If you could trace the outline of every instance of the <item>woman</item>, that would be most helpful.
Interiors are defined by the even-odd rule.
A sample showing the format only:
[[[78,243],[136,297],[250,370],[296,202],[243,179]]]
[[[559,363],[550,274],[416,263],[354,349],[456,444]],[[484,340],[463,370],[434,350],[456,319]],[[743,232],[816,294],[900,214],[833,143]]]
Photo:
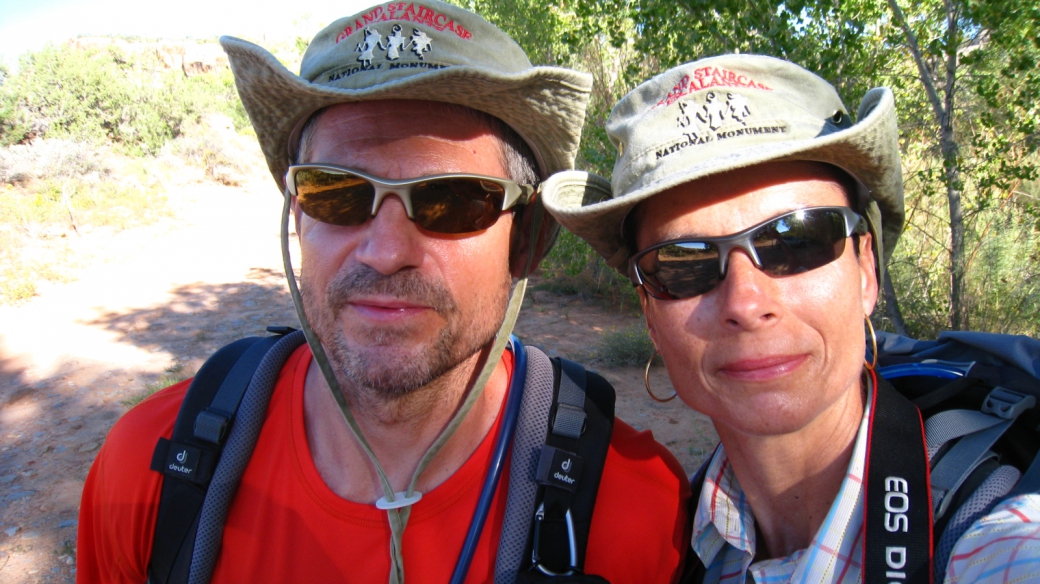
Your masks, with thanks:
[[[691,407],[711,417],[722,443],[693,482],[700,494],[692,531],[691,582],[786,582],[931,581],[931,503],[922,425],[916,409],[874,374],[865,340],[885,263],[903,227],[903,197],[894,102],[889,89],[872,89],[862,101],[855,125],[831,85],[792,63],[762,56],[732,55],[701,60],[674,68],[641,85],[616,104],[606,128],[618,151],[612,185],[592,174],[572,172],[555,175],[542,187],[548,210],[637,285],[651,339],[664,360],[677,395]],[[958,542],[946,575],[949,581],[1003,580],[1024,557],[1021,576],[1037,569],[1029,539],[1039,535],[1028,521],[1040,520],[1038,498],[1028,497],[1013,511],[1003,505],[990,516],[995,526],[974,529]],[[973,552],[985,549],[985,562]]]

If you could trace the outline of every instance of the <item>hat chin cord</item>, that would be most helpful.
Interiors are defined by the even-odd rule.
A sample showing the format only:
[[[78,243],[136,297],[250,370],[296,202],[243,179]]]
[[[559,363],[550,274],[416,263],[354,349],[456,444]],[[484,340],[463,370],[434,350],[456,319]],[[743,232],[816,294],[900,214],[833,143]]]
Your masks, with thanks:
[[[389,584],[404,584],[402,537],[410,515],[411,506],[421,498],[421,494],[414,489],[419,478],[443,446],[456,431],[481,395],[501,356],[512,332],[522,303],[527,284],[527,276],[532,266],[536,245],[530,245],[524,277],[520,278],[511,293],[505,316],[493,342],[487,359],[473,386],[467,393],[460,407],[420,460],[405,491],[395,493],[383,468],[361,430],[348,404],[321,343],[307,320],[301,296],[292,266],[289,245],[289,219],[292,196],[286,189],[282,213],[280,234],[284,271],[300,324],[315,360],[349,428],[376,469],[385,495],[375,505],[386,510],[391,531],[390,550],[391,567],[389,577]],[[532,233],[537,234],[541,221],[540,212],[535,218]]]

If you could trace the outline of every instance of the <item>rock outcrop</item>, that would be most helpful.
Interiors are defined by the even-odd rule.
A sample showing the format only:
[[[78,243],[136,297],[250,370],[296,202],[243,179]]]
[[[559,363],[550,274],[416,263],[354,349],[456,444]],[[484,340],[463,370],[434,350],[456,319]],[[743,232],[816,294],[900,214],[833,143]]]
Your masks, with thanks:
[[[69,46],[74,49],[95,50],[114,48],[128,55],[137,55],[152,52],[165,69],[180,69],[187,77],[229,68],[227,56],[216,42],[204,42],[188,40],[179,41],[167,40],[152,41],[129,39],[118,37],[80,37],[69,41]]]

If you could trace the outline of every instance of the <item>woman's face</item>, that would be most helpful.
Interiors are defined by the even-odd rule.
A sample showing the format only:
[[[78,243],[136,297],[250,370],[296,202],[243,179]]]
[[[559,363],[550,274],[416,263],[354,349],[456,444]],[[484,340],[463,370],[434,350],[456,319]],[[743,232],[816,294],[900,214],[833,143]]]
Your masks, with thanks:
[[[878,294],[870,235],[859,236],[859,255],[850,237],[840,258],[813,271],[779,277],[760,271],[742,249],[731,252],[725,278],[710,292],[683,300],[657,300],[639,292],[651,337],[664,359],[674,387],[688,405],[710,417],[714,423],[744,434],[768,436],[796,432],[859,403],[864,351],[864,316],[871,313]],[[639,250],[665,240],[688,236],[727,236],[795,209],[822,206],[848,206],[846,195],[827,168],[813,163],[774,163],[680,185],[643,203],[635,217]]]

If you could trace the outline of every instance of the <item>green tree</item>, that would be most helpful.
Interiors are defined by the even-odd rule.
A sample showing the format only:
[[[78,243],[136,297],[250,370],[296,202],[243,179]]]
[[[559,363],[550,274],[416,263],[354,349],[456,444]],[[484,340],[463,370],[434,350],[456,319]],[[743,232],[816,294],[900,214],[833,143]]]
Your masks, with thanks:
[[[583,145],[583,164],[603,173],[614,154],[602,131],[602,121],[616,98],[645,78],[676,64],[719,53],[740,52],[767,54],[795,61],[832,82],[851,106],[868,88],[886,84],[897,93],[907,191],[908,225],[890,277],[885,283],[885,307],[890,327],[928,337],[948,327],[1011,330],[1014,319],[1030,324],[1018,332],[1040,333],[1040,301],[1037,297],[1038,211],[1030,190],[1036,181],[1040,88],[1040,10],[1034,0],[928,0],[911,4],[903,0],[869,1],[803,0],[782,3],[753,0],[487,0],[469,3],[513,34],[536,60],[546,46],[552,62],[572,65],[594,72],[598,86],[606,80],[611,90],[593,98]],[[907,308],[904,325],[896,292]],[[621,67],[620,77],[604,74]]]
[[[1007,300],[994,292],[1007,277],[993,273],[992,238],[998,236],[989,229],[1000,222],[1012,229],[1013,215],[1032,212],[1028,206],[1006,206],[1016,184],[1036,177],[1036,94],[1040,87],[1037,75],[1037,7],[1027,2],[975,2],[947,0],[913,4],[913,12],[906,15],[898,0],[887,1],[899,34],[890,39],[892,46],[903,48],[916,69],[918,95],[910,98],[927,103],[912,116],[902,115],[906,151],[916,151],[918,157],[940,161],[940,168],[925,165],[918,195],[926,197],[943,190],[947,217],[946,270],[948,277],[948,317],[942,328],[994,328],[993,308]],[[985,264],[974,263],[988,255],[982,252],[988,245],[990,261]],[[1016,295],[1023,290],[1019,285],[1009,292]],[[1029,274],[1020,283],[1028,286]]]

